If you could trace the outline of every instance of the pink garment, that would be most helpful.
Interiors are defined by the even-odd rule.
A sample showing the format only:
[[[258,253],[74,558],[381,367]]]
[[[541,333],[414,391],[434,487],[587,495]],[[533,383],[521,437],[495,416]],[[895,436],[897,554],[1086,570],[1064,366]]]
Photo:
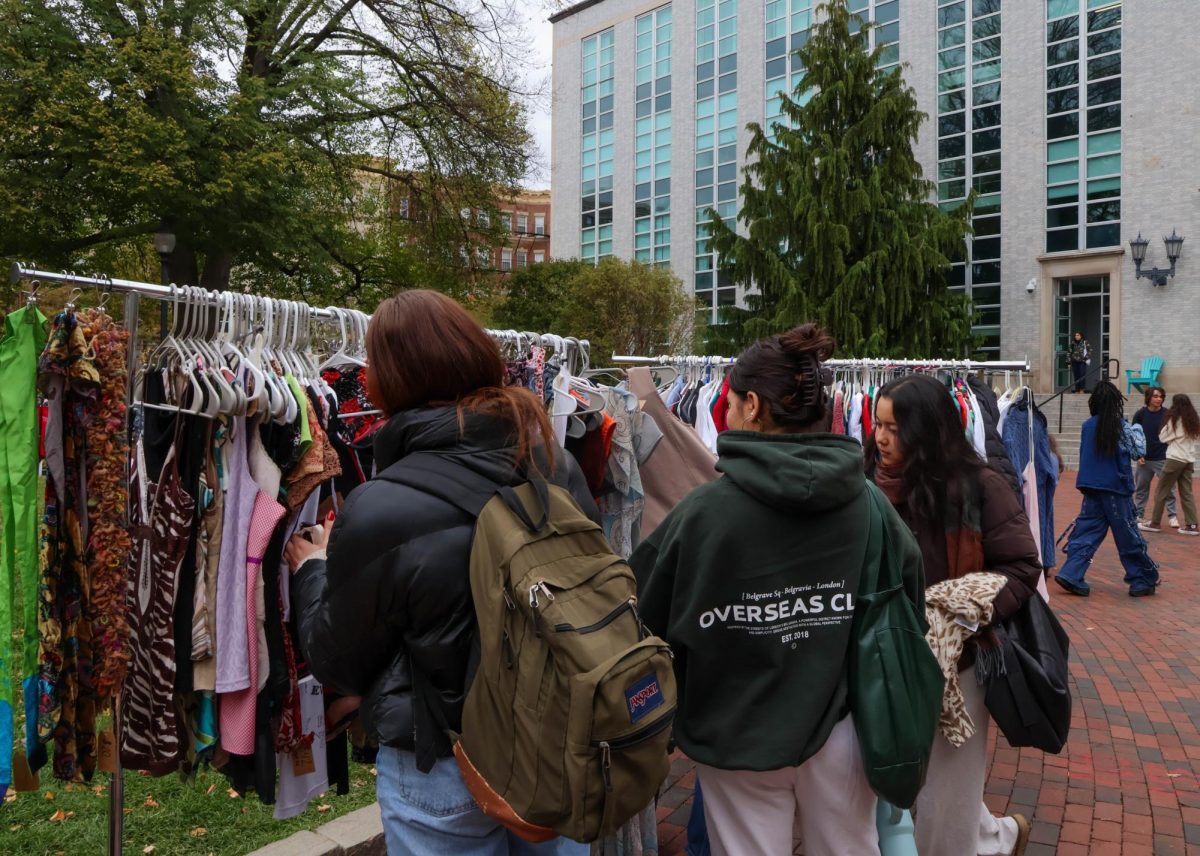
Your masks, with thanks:
[[[254,753],[255,717],[259,681],[258,642],[260,625],[264,618],[259,610],[258,597],[248,596],[246,600],[245,622],[249,667],[249,685],[243,689],[219,695],[220,735],[221,747],[230,754],[249,755]],[[286,509],[268,494],[259,491],[255,498],[247,539],[245,564],[246,590],[251,593],[262,589],[258,581],[262,572],[262,560],[275,528],[286,513]]]
[[[1022,492],[1026,511],[1034,541],[1037,545],[1038,555],[1042,555],[1039,501],[1036,483],[1036,474],[1033,461],[1029,461],[1022,475],[1023,481]],[[1044,574],[1038,575],[1037,591],[1048,604],[1049,593]]]
[[[831,431],[833,434],[846,435],[844,404],[844,393],[839,389],[835,394],[834,399]]]

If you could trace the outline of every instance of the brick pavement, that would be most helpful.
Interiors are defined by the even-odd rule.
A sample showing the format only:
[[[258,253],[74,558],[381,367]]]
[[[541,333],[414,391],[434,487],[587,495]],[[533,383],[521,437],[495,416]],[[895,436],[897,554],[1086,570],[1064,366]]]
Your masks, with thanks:
[[[1087,577],[1093,592],[1089,598],[1070,597],[1051,582],[1051,602],[1072,640],[1071,674],[1075,701],[1071,738],[1060,756],[1010,748],[1002,738],[992,747],[985,800],[996,814],[1022,812],[1034,821],[1028,856],[1200,856],[1200,661],[1200,542],[1164,528],[1163,534],[1146,534],[1152,555],[1160,566],[1163,583],[1156,598],[1130,599],[1111,536],[1101,548]],[[681,855],[694,775],[691,761],[677,756],[657,808],[662,856]],[[1057,532],[1061,532],[1079,511],[1080,495],[1074,488],[1073,473],[1066,473],[1055,502]]]

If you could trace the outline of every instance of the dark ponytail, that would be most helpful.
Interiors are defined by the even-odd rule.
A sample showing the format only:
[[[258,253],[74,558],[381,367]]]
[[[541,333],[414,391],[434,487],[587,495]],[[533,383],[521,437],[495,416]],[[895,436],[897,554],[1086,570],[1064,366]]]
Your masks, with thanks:
[[[822,363],[831,357],[836,347],[836,341],[815,324],[807,323],[784,333],[755,342],[739,357],[729,376],[731,390],[743,397],[753,390],[765,404],[773,422],[784,430],[801,431],[825,419],[827,415],[827,395],[825,387],[831,380],[830,372],[822,367]]]

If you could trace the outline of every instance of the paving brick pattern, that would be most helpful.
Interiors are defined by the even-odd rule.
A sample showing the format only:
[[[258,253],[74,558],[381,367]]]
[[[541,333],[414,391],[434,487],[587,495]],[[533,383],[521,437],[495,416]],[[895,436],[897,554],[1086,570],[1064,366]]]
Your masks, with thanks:
[[[1059,756],[1010,748],[1002,737],[992,746],[985,800],[996,814],[1022,812],[1034,821],[1027,856],[1200,856],[1200,601],[1200,538],[1187,538],[1165,528],[1163,534],[1146,534],[1152,555],[1160,566],[1163,583],[1156,598],[1129,599],[1111,537],[1101,548],[1087,577],[1093,591],[1089,598],[1070,597],[1051,582],[1052,604],[1072,640],[1073,730],[1067,746]],[[657,808],[662,856],[682,854],[694,775],[690,760],[677,756]],[[1066,473],[1055,502],[1057,528],[1060,533],[1079,511],[1080,498],[1070,472]]]

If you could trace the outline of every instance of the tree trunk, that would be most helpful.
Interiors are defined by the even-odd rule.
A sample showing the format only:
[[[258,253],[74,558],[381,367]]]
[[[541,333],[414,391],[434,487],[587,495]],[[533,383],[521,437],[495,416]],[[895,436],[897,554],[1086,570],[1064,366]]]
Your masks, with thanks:
[[[233,256],[231,252],[223,249],[211,252],[207,255],[200,284],[207,289],[217,291],[223,291],[228,289],[233,261]]]

